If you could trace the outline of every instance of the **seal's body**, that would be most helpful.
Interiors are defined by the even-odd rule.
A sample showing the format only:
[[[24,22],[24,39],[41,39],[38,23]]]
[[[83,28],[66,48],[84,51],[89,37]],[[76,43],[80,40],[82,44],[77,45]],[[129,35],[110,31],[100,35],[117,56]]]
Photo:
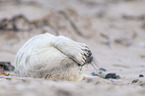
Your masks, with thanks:
[[[66,37],[62,36],[55,36],[48,33],[39,35],[33,37],[24,44],[17,53],[15,60],[16,66],[16,73],[20,76],[33,77],[40,78],[59,79],[73,81],[78,81],[82,79],[82,75],[84,72],[89,62],[90,64],[92,60],[92,56],[91,52],[87,46],[87,45],[82,43],[76,42]]]

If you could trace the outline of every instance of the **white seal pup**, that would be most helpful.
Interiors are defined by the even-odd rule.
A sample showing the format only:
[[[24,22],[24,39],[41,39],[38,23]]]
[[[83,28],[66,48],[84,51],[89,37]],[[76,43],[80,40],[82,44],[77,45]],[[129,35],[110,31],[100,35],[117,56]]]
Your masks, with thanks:
[[[51,34],[47,33],[43,34],[41,34],[33,37],[24,44],[17,53],[16,58],[15,56],[15,61],[16,67],[15,65],[16,70],[15,70],[19,77],[20,76],[31,77],[40,78],[59,79],[63,80],[74,81],[78,81],[82,80],[83,76],[83,74],[88,65],[92,63],[93,57],[91,52],[87,45],[79,42],[76,42],[66,37],[62,36],[55,36]]]

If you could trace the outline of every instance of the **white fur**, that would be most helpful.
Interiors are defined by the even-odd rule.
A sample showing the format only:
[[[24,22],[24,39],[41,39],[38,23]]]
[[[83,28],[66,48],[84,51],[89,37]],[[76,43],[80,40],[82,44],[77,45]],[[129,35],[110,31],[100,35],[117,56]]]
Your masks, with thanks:
[[[88,45],[86,45],[82,43],[76,42],[66,37],[62,36],[55,36],[48,33],[39,35],[33,37],[24,44],[17,53],[15,60],[16,66],[16,73],[20,76],[26,76],[40,78],[60,79],[74,81],[78,81],[82,79],[82,74],[84,73],[86,66],[86,65],[81,68],[76,64],[84,64],[85,62],[86,57],[83,55],[88,53],[87,52],[86,50],[89,50],[87,46]]]

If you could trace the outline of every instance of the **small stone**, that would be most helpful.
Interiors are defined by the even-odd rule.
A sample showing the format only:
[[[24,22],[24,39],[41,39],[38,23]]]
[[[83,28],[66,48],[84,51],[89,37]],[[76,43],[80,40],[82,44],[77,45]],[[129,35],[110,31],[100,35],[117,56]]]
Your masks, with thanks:
[[[99,68],[100,71],[105,71],[103,72],[108,71],[104,68]]]
[[[114,79],[120,79],[120,76],[115,74],[116,73],[108,73],[105,77],[105,79],[111,79],[109,78]]]
[[[138,79],[136,79],[132,81],[132,83],[136,83],[140,80]]]
[[[13,65],[12,66],[10,62],[0,62],[0,68],[3,68],[5,72],[6,71],[14,71],[15,67]]]
[[[144,75],[140,74],[139,77],[144,77]]]
[[[100,71],[98,73],[93,72],[90,74],[94,76],[98,76],[103,73]]]
[[[98,72],[98,74],[102,74],[102,72]]]
[[[94,72],[92,72],[91,75],[96,76],[98,76],[98,74]]]
[[[97,72],[98,73],[92,72],[91,75],[93,76],[97,76],[104,79],[106,75],[107,74],[105,74],[101,71]]]

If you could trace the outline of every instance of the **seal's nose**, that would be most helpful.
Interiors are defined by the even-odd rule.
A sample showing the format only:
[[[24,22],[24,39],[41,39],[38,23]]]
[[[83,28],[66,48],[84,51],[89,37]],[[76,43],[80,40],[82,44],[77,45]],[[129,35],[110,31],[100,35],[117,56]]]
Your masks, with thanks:
[[[92,53],[91,50],[88,50],[88,56],[86,56],[86,62],[84,63],[92,63],[93,59]]]

